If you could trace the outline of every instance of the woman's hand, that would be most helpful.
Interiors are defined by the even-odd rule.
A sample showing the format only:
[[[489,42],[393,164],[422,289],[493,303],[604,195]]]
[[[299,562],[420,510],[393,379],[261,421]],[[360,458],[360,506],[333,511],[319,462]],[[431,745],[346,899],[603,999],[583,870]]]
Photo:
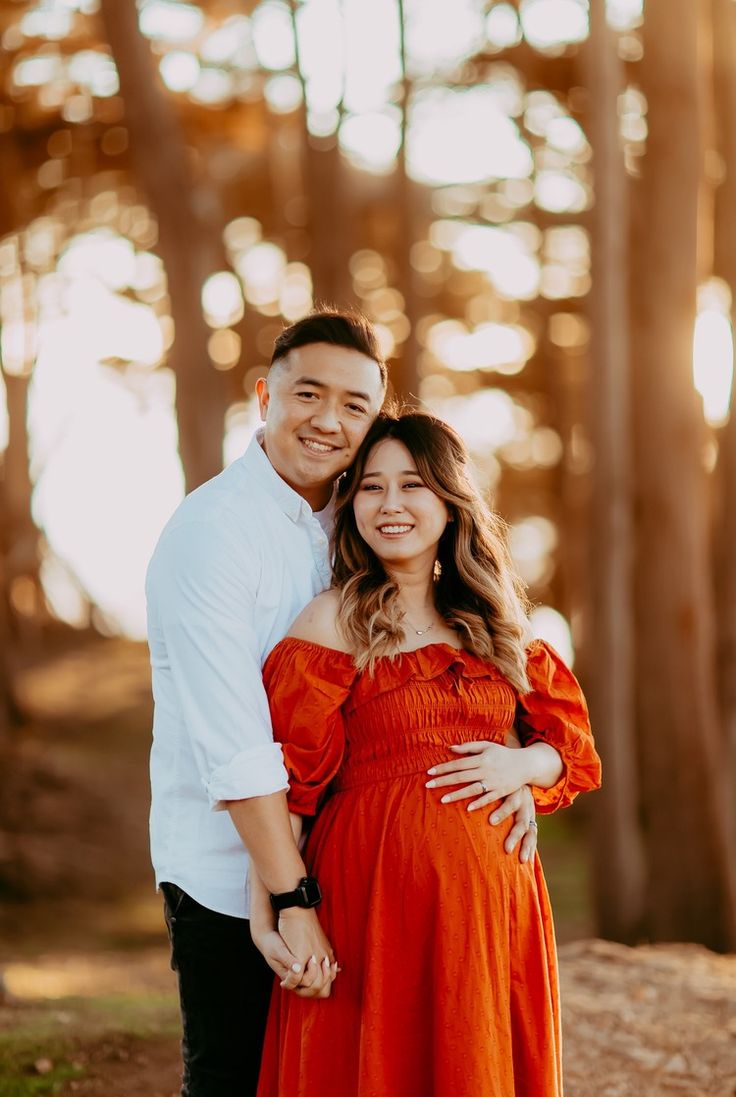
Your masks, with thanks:
[[[322,998],[329,997],[332,984],[339,970],[331,945],[321,927],[314,908],[292,907],[280,912],[278,920],[278,933],[290,952],[296,956],[298,963],[285,972],[280,985],[283,989],[293,990],[299,997]]]

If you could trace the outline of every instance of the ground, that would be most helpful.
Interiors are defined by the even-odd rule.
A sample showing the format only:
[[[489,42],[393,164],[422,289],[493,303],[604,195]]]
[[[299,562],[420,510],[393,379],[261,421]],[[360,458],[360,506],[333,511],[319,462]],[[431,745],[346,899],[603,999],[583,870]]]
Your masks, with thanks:
[[[139,646],[113,641],[60,654],[23,674],[22,697],[33,716],[6,816],[10,821],[0,836],[0,880],[5,880],[5,901],[0,907],[0,1097],[55,1094],[59,1097],[174,1097],[178,1092],[178,1010],[158,901],[152,890],[146,855],[147,743],[150,716],[145,651]],[[566,1097],[736,1097],[736,956],[721,957],[693,945],[627,947],[591,939],[579,834],[545,818],[540,839],[559,923]]]

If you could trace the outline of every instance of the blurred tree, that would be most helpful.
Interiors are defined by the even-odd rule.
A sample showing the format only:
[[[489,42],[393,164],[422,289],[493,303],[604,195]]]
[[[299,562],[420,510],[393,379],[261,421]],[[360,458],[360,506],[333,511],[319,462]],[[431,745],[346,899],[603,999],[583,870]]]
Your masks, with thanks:
[[[409,178],[407,166],[407,140],[409,128],[409,111],[412,92],[412,84],[408,73],[406,35],[406,20],[403,0],[397,0],[397,13],[399,28],[401,79],[400,108],[401,112],[400,137],[395,178],[396,199],[394,204],[395,210],[399,284],[404,298],[404,313],[408,322],[409,333],[401,348],[401,355],[394,364],[391,375],[392,386],[398,397],[404,400],[417,400],[419,380],[417,362],[420,349],[417,334],[420,307],[417,294],[416,273],[412,264],[412,248],[421,235],[418,226],[422,214],[420,189]]]
[[[638,780],[635,731],[633,581],[632,442],[629,370],[629,323],[627,293],[629,271],[627,237],[622,229],[628,222],[628,187],[619,135],[617,108],[623,78],[614,35],[606,23],[605,0],[590,0],[590,38],[584,52],[586,85],[590,93],[588,120],[594,160],[595,198],[591,221],[592,247],[592,285],[589,301],[591,327],[589,405],[590,432],[595,452],[590,496],[591,602],[586,633],[594,650],[588,653],[587,683],[591,714],[605,773],[604,784],[594,803],[595,845],[593,864],[598,932],[606,938],[631,943],[639,938],[643,924],[644,862],[638,815]]]
[[[708,487],[701,456],[704,439],[703,417],[692,379],[692,338],[696,306],[698,193],[701,174],[698,103],[698,6],[687,0],[649,0],[646,11],[641,85],[647,101],[648,138],[641,179],[637,186],[636,259],[633,283],[633,344],[637,518],[636,602],[637,616],[637,689],[649,881],[647,921],[649,934],[656,940],[692,940],[722,951],[736,946],[736,882],[730,837],[723,748],[716,700],[714,615],[707,514]]]
[[[337,122],[335,132],[324,137],[311,134],[308,120],[309,88],[303,69],[298,24],[298,0],[289,0],[296,71],[302,91],[299,113],[301,125],[301,186],[307,211],[309,240],[308,260],[312,274],[313,293],[316,303],[343,304],[353,295],[349,283],[348,265],[351,252],[350,225],[345,215],[346,193],[346,180],[338,144],[337,132],[343,113],[342,99],[337,108]]]
[[[158,222],[160,251],[165,265],[176,335],[168,359],[176,375],[176,403],[180,451],[187,490],[192,490],[221,470],[223,429],[226,400],[222,380],[212,368],[208,351],[209,332],[202,313],[201,292],[205,277],[217,269],[221,226],[218,197],[201,183],[196,186],[191,173],[189,150],[171,98],[163,93],[156,78],[150,47],[140,32],[135,0],[101,0],[102,17],[118,71],[137,172]]]
[[[733,768],[736,762],[736,413],[733,404],[727,424],[720,431],[717,470],[718,503],[715,540],[717,598],[719,691],[727,744]],[[736,4],[731,0],[712,0],[713,17],[714,70],[716,97],[716,121],[724,171],[722,181],[716,192],[714,272],[728,283],[731,291],[732,328],[736,331],[736,67]]]

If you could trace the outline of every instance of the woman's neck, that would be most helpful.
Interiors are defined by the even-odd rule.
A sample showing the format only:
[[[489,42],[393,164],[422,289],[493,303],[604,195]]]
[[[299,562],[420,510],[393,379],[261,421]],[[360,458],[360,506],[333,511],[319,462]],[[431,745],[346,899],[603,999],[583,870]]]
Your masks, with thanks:
[[[409,616],[431,612],[435,609],[434,590],[434,582],[432,573],[423,568],[415,572],[392,569],[391,578],[397,583],[399,600],[402,608]]]

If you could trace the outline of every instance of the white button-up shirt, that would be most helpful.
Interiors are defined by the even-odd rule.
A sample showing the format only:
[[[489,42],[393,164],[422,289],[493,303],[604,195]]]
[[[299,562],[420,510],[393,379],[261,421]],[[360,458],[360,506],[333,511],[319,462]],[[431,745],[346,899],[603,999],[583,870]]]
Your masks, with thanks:
[[[164,529],[149,566],[146,587],[154,702],[153,747],[151,757],[152,804],[150,822],[152,858],[157,882],[174,882],[207,908],[233,916],[248,917],[248,856],[223,801],[271,794],[288,786],[280,745],[273,742],[268,703],[261,677],[263,662],[307,603],[330,584],[328,533],[332,520],[332,505],[318,515],[277,475],[261,447],[259,433],[239,460],[184,499]]]

